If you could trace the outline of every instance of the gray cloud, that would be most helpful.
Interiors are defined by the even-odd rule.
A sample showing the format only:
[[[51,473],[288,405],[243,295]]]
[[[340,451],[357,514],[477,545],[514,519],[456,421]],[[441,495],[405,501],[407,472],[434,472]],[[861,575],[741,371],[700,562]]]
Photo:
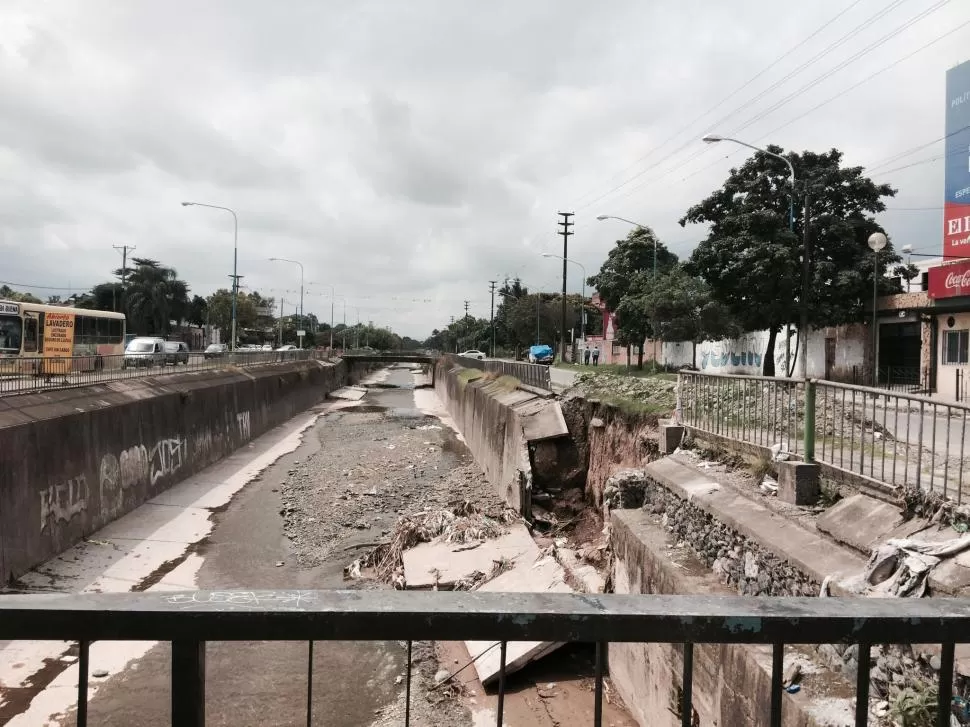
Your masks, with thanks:
[[[709,129],[795,149],[840,147],[849,163],[870,164],[942,135],[944,69],[967,56],[959,32],[813,113],[809,109],[966,20],[960,2],[949,5],[742,131],[748,119],[910,18],[921,6],[896,10],[762,99],[726,115],[880,8],[866,1],[735,97],[711,107],[846,6],[839,0],[823,0],[782,14],[767,0],[738,5],[712,2],[595,4],[571,0],[479,3],[373,0],[349,4],[295,0],[282,6],[252,0],[89,2],[15,0],[0,9],[0,247],[5,279],[40,285],[77,287],[101,281],[119,262],[111,245],[125,243],[176,268],[202,295],[227,284],[232,262],[231,219],[222,212],[179,206],[183,198],[231,206],[240,213],[239,261],[247,286],[292,300],[299,285],[296,267],[268,263],[270,255],[300,259],[306,267],[307,309],[329,318],[331,283],[352,314],[419,336],[462,311],[465,298],[476,315],[488,314],[487,280],[517,274],[534,287],[558,288],[559,267],[538,253],[562,250],[555,233],[557,209],[575,209],[577,226],[569,252],[593,273],[625,226],[596,220],[597,213],[616,214],[650,224],[675,251],[686,255],[704,232],[675,225],[684,210],[719,184],[730,166],[745,158],[737,149],[705,147],[695,140]],[[900,189],[894,207],[940,207],[943,168],[938,161],[891,172],[883,178]],[[933,251],[940,249],[939,212],[901,209],[883,216],[895,242]],[[881,172],[942,153],[939,144],[884,168]],[[599,198],[640,172],[639,178]]]

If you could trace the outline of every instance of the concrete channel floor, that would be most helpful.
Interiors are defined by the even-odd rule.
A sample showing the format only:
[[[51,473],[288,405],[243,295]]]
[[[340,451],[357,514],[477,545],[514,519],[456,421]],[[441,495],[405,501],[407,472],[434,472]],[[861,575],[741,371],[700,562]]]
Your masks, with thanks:
[[[312,567],[299,567],[292,542],[284,535],[280,490],[298,465],[320,451],[320,427],[334,427],[354,409],[346,402],[328,402],[258,439],[239,452],[178,485],[21,579],[22,591],[122,591],[137,590],[348,588],[341,571],[349,558],[342,554]],[[305,642],[259,643],[210,643],[207,648],[207,725],[305,725],[307,646]],[[379,717],[404,700],[397,678],[405,669],[403,648],[398,643],[317,643],[314,661],[313,723],[346,727],[385,724]],[[107,676],[90,679],[89,724],[106,727],[136,724],[151,727],[170,724],[170,649],[167,643],[98,642],[91,647],[91,672],[107,671]],[[73,725],[77,682],[76,649],[67,642],[0,642],[0,726]],[[576,717],[591,710],[587,654],[577,646],[510,685],[506,724],[572,725],[569,715]],[[439,709],[440,714],[411,722],[417,725],[473,724],[492,717],[493,696],[484,696],[479,684],[465,687],[478,696],[464,701],[475,717],[458,705]],[[415,391],[388,388],[374,390],[360,403],[400,410],[415,406]],[[411,371],[395,370],[387,374],[388,385],[404,385],[414,380]],[[440,644],[439,659],[461,658],[457,645]],[[380,530],[366,529],[349,535],[360,542],[379,539]],[[628,725],[621,712],[611,707],[611,723]],[[535,681],[555,674],[559,689]],[[426,404],[433,392],[422,390]],[[364,581],[349,586],[374,587]]]

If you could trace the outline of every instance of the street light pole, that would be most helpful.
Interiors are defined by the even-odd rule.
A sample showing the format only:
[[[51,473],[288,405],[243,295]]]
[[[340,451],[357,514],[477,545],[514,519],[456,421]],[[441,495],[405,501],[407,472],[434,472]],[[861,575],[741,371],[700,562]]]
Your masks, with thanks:
[[[298,261],[284,258],[270,257],[269,261],[279,261],[286,262],[298,265],[301,271],[300,300],[300,309],[299,318],[301,326],[305,328],[304,305],[304,266]],[[303,348],[303,337],[298,337],[300,348]]]
[[[874,265],[873,272],[873,300],[872,323],[872,363],[873,367],[872,382],[873,387],[878,387],[878,362],[877,358],[878,342],[877,312],[878,282],[878,253],[887,245],[887,239],[886,235],[880,232],[875,232],[869,236],[867,243],[874,255],[873,260]]]
[[[232,215],[234,223],[234,243],[233,272],[232,276],[233,282],[231,320],[231,341],[230,350],[234,352],[236,347],[237,321],[238,273],[238,220],[236,212],[232,209],[227,207],[203,203],[184,201],[181,206],[197,206],[210,208],[228,212]]]
[[[576,260],[551,253],[542,253],[542,257],[560,259],[567,263],[571,263],[577,265],[582,271],[583,276],[582,283],[581,331],[582,335],[583,347],[585,348],[586,337],[585,336],[586,325],[585,294],[585,282],[587,274],[584,266]]]

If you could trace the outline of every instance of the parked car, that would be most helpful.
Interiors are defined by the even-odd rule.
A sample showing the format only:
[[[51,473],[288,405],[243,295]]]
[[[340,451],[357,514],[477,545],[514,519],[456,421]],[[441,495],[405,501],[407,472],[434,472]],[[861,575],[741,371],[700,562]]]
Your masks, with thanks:
[[[272,351],[273,349],[272,344],[268,343],[264,343],[261,348],[262,351]]]
[[[140,367],[151,367],[157,365],[163,365],[165,361],[165,354],[163,348],[165,342],[162,338],[148,337],[136,337],[129,342],[125,349],[124,355],[123,368]]]
[[[550,365],[554,362],[554,353],[552,348],[547,345],[536,345],[530,347],[528,357],[530,363],[534,363]]]
[[[484,352],[477,350],[468,350],[458,355],[464,357],[471,358],[479,360],[483,360],[487,357]]]
[[[179,341],[169,342],[165,342],[163,346],[165,355],[164,360],[165,364],[177,365],[180,364],[187,365],[189,361],[189,350],[187,344]]]
[[[227,345],[220,343],[209,344],[202,354],[205,360],[222,357],[227,351]]]
[[[277,348],[276,351],[280,352],[295,351],[299,349],[296,346],[291,344],[287,344]]]

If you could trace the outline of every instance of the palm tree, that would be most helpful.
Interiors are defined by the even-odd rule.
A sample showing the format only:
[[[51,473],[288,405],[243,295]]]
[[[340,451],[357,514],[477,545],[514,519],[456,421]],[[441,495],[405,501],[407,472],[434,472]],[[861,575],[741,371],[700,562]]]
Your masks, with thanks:
[[[126,288],[127,314],[130,328],[139,333],[162,336],[167,335],[171,328],[171,321],[181,322],[186,316],[190,305],[188,295],[189,287],[185,281],[179,280],[175,269],[162,266],[158,261],[145,258],[132,258],[134,267],[128,275]]]

